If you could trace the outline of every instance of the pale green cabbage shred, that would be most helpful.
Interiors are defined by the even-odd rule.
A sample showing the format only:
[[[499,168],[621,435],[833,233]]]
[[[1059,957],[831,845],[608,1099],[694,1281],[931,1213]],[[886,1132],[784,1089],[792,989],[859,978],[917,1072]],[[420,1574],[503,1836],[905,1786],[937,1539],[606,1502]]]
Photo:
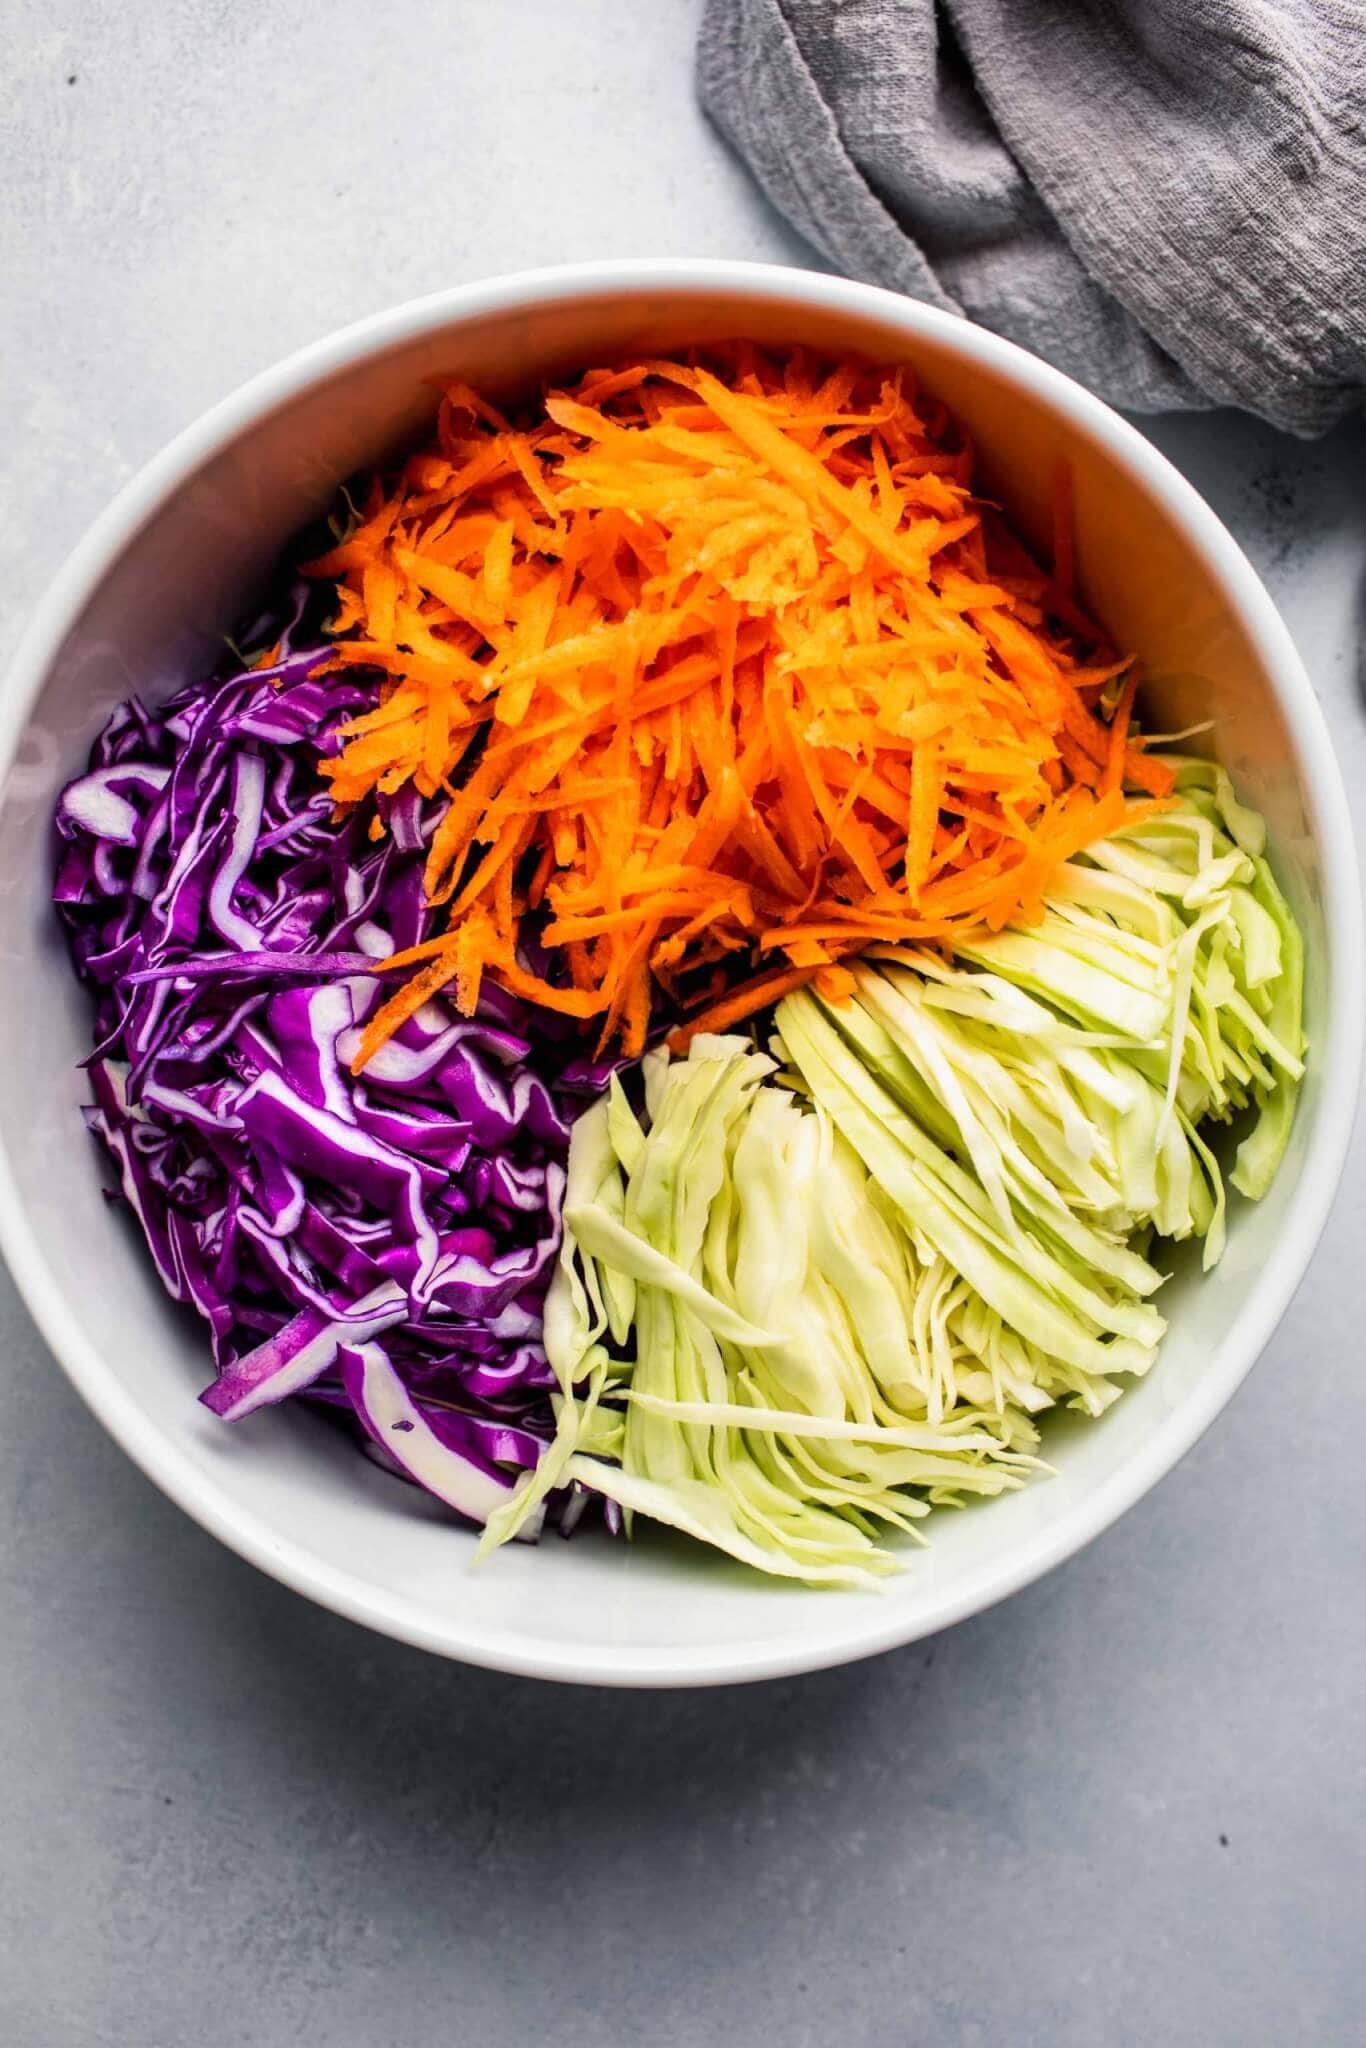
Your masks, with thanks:
[[[1048,890],[1042,923],[961,941],[954,965],[918,948],[875,949],[857,966],[855,996],[835,1006],[804,989],[779,1004],[769,1056],[744,1035],[696,1037],[684,1058],[647,1055],[641,1118],[618,1084],[578,1120],[571,1139],[563,1248],[547,1302],[544,1343],[559,1384],[557,1438],[486,1531],[483,1549],[508,1539],[550,1490],[578,1482],[642,1516],[671,1525],[762,1571],[814,1584],[869,1585],[899,1563],[879,1539],[888,1528],[914,1535],[931,1508],[1017,1488],[1040,1467],[1037,1415],[1059,1401],[1097,1416],[1153,1361],[1164,1329],[1153,1240],[1202,1239],[1206,1268],[1223,1249],[1226,1191],[1202,1128],[1247,1113],[1229,1182],[1247,1198],[1266,1192],[1288,1140],[1302,1064],[1302,939],[1265,861],[1263,821],[1238,803],[1222,768],[1174,756],[1179,798],[1066,863]]]

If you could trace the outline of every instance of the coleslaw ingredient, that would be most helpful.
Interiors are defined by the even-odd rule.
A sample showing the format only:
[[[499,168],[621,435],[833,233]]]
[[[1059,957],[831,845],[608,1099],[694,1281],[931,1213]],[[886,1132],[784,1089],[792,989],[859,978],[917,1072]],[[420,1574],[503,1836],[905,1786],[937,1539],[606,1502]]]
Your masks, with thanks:
[[[388,962],[412,977],[366,1020],[357,1068],[438,988],[469,1013],[485,980],[583,1021],[633,1055],[643,1050],[658,989],[704,1012],[692,1029],[722,1028],[815,974],[838,988],[836,962],[871,940],[928,939],[1032,914],[1059,863],[1124,821],[1124,788],[1165,795],[1170,777],[1132,735],[1130,667],[1076,625],[1076,609],[1014,550],[990,544],[970,484],[971,455],[901,369],[819,368],[798,351],[778,360],[743,345],[704,362],[640,361],[550,393],[531,424],[516,426],[465,385],[445,390],[435,445],[415,454],[311,572],[339,580],[335,670],[383,675],[380,702],[345,720],[323,772],[342,808],[405,789],[451,799],[426,852],[424,883],[438,928]],[[518,949],[528,922],[559,972],[529,973]]]
[[[1202,761],[1171,762],[1178,799],[1064,865],[1049,885],[1041,923],[974,940],[957,965],[924,948],[882,948],[852,969],[852,992],[837,1003],[803,988],[780,1001],[771,1058],[742,1036],[697,1035],[683,1060],[649,1054],[639,1115],[619,1085],[579,1120],[571,1143],[564,1240],[546,1309],[547,1353],[560,1385],[553,1472],[771,1573],[818,1583],[863,1584],[893,1566],[877,1528],[913,1528],[931,1506],[1016,1487],[1036,1467],[1037,1416],[1059,1401],[1097,1416],[1153,1364],[1164,1328],[1158,1241],[1201,1240],[1206,1268],[1222,1253],[1226,1195],[1207,1127],[1249,1116],[1232,1178],[1244,1194],[1264,1193],[1286,1138],[1302,1068],[1301,942],[1263,858],[1261,821],[1236,803],[1224,772]],[[487,1528],[486,1547],[537,1514],[546,1477],[528,1478]]]
[[[76,965],[97,1001],[88,1124],[107,1150],[167,1293],[205,1319],[218,1375],[202,1398],[224,1420],[301,1393],[382,1440],[398,1468],[469,1513],[507,1494],[513,1474],[534,1464],[553,1426],[542,1337],[542,1302],[559,1246],[559,1215],[571,1118],[605,1083],[562,1022],[490,987],[469,1019],[434,1001],[409,1017],[358,1082],[350,1071],[354,1047],[382,993],[373,962],[428,929],[421,865],[440,810],[408,793],[387,804],[385,836],[372,841],[362,817],[338,826],[314,765],[342,721],[374,695],[317,674],[325,654],[302,591],[284,618],[263,620],[254,636],[279,642],[265,661],[183,690],[156,711],[132,699],[117,710],[57,812],[64,853],[55,890]]]

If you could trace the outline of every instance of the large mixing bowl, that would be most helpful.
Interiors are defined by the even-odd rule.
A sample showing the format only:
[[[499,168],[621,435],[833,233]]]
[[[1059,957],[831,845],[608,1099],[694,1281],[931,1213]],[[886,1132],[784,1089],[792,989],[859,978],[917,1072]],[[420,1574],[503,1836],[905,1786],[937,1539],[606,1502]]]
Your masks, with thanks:
[[[518,276],[414,302],[321,342],[249,384],[180,436],[111,505],[56,580],[18,651],[0,710],[0,951],[9,964],[0,1022],[0,1245],[52,1349],[98,1417],[151,1477],[204,1527],[289,1586],[369,1626],[458,1659],[549,1677],[639,1685],[728,1681],[812,1669],[909,1641],[983,1608],[1073,1553],[1146,1492],[1198,1438],[1253,1364],[1305,1271],[1336,1185],[1350,1128],[1360,1060],[1362,960],[1357,870],[1343,787],[1308,678],[1266,593],[1234,541],[1188,483],[1131,427],[1061,374],[969,324],[874,289],[795,271],[711,262],[610,264]],[[1045,1439],[1057,1475],[1014,1496],[929,1523],[933,1543],[878,1594],[831,1593],[773,1584],[663,1537],[629,1544],[594,1535],[505,1550],[476,1572],[470,1535],[362,1458],[313,1414],[286,1406],[225,1427],[196,1400],[209,1371],[207,1347],[165,1299],[126,1217],[102,1199],[104,1173],[79,1118],[89,1019],[49,906],[52,801],[113,704],[133,689],[154,698],[217,659],[219,636],[294,530],[326,505],[339,481],[408,434],[432,406],[431,376],[452,372],[497,395],[629,349],[661,352],[692,341],[740,335],[910,363],[972,433],[985,486],[1024,533],[1042,538],[1056,460],[1074,471],[1079,574],[1091,608],[1146,665],[1149,712],[1163,729],[1213,717],[1212,745],[1271,827],[1273,857],[1307,939],[1310,1066],[1289,1151],[1270,1196],[1256,1207],[1234,1199],[1226,1258],[1210,1277],[1182,1267],[1162,1295],[1171,1327],[1155,1369],[1096,1424],[1060,1416]]]

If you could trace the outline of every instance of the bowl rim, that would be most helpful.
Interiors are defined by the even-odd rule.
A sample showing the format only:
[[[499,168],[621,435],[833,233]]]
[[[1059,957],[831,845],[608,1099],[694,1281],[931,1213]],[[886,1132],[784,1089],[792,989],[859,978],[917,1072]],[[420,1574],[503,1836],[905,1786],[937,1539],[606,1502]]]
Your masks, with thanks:
[[[970,363],[1002,374],[1078,424],[1161,498],[1260,648],[1304,765],[1306,803],[1324,861],[1324,917],[1331,974],[1327,1029],[1315,1050],[1320,1096],[1292,1216],[1200,1379],[1118,1472],[973,1580],[906,1615],[871,1596],[842,1603],[844,1628],[817,1632],[809,1649],[791,1642],[655,1648],[580,1647],[464,1625],[456,1612],[439,1628],[416,1603],[375,1592],[278,1533],[184,1455],[169,1424],[143,1415],[98,1347],[82,1331],[28,1220],[8,1151],[0,1135],[0,1251],[44,1340],[85,1402],[143,1472],[198,1523],[250,1563],[326,1608],[408,1644],[485,1668],[571,1682],[641,1686],[704,1685],[795,1675],[901,1646],[992,1606],[1088,1544],[1170,1471],[1227,1403],[1269,1340],[1301,1281],[1327,1218],[1347,1154],[1361,1070],[1364,1008],[1362,903],[1348,800],[1324,716],[1286,626],[1246,555],[1191,483],[1131,424],[1062,372],[983,327],[878,287],[788,266],[703,258],[652,258],[582,263],[520,271],[415,298],[323,336],[249,379],[183,429],[127,482],[85,533],[47,588],[14,650],[0,698],[0,789],[7,781],[24,726],[67,634],[109,569],[163,503],[204,464],[267,414],[338,371],[438,327],[511,311],[645,290],[697,298],[728,289],[806,309],[871,316],[947,345]]]

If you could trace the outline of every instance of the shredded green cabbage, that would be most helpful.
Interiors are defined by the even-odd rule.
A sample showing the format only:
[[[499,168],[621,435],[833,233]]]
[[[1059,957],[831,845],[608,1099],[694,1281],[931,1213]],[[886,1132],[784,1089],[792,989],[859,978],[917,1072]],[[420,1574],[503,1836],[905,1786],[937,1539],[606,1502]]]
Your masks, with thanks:
[[[557,1436],[539,1466],[489,1524],[483,1547],[507,1540],[553,1487],[578,1483],[765,1571],[815,1584],[868,1585],[898,1564],[881,1539],[888,1528],[913,1535],[930,1508],[1017,1488],[1039,1467],[1037,1414],[1060,1401],[1098,1416],[1154,1359],[1164,1329],[1153,1240],[1202,1239],[1207,1268],[1223,1248],[1226,1191],[1204,1127],[1245,1117],[1231,1184],[1254,1199],[1266,1191],[1288,1141],[1303,1056],[1301,938],[1263,857],[1264,830],[1213,763],[1177,758],[1179,800],[1068,862],[1049,889],[1041,923],[965,939],[954,964],[917,949],[874,949],[856,969],[853,998],[834,1005],[803,989],[777,1006],[771,1058],[743,1035],[696,1038],[684,1059],[650,1054],[639,1116],[619,1084],[575,1125],[569,1160],[564,1242],[547,1305],[544,1341],[559,1383]]]

